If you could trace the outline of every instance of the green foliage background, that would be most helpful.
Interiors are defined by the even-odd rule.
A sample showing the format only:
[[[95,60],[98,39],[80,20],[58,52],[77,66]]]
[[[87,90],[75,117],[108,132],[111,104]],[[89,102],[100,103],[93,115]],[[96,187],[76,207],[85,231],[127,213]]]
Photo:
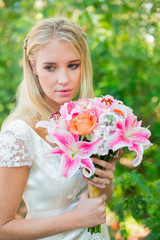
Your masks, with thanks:
[[[61,0],[10,0],[0,1],[0,125],[15,104],[14,98],[17,87],[23,76],[22,67],[22,51],[23,41],[30,28],[40,19],[47,17],[60,16],[66,16],[76,21],[86,32],[93,62],[93,71],[95,92],[97,96],[109,94],[122,101],[133,109],[138,118],[142,120],[145,127],[149,125],[152,133],[151,139],[153,146],[145,151],[144,158],[142,163],[135,171],[119,163],[117,165],[115,175],[115,182],[116,190],[112,199],[109,204],[109,209],[115,212],[118,220],[121,223],[120,228],[122,236],[127,239],[130,234],[125,225],[125,221],[128,215],[133,216],[137,222],[142,223],[151,230],[150,234],[145,238],[154,240],[159,239],[159,234],[160,224],[159,219],[160,207],[159,203],[160,197],[160,182],[159,178],[160,160],[160,96],[160,1],[142,0]],[[133,158],[132,153],[124,152],[124,157],[129,158]]]

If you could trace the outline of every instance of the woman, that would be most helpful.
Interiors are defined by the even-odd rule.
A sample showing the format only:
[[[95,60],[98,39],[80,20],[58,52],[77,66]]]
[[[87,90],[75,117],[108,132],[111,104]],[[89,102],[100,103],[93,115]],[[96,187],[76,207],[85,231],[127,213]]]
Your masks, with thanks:
[[[24,78],[20,86],[18,93],[18,103],[16,108],[10,115],[4,123],[0,136],[0,217],[0,240],[13,239],[19,240],[50,239],[57,240],[61,239],[66,240],[71,240],[86,239],[87,228],[95,226],[99,224],[105,223],[105,211],[106,199],[109,200],[113,192],[112,183],[114,170],[115,158],[109,164],[97,159],[93,159],[94,162],[104,167],[104,170],[96,169],[96,174],[100,177],[96,177],[92,180],[86,179],[79,170],[70,180],[60,177],[59,170],[60,160],[56,155],[54,159],[48,160],[44,159],[44,154],[50,150],[55,146],[48,142],[45,137],[47,133],[41,128],[36,129],[36,123],[41,120],[48,120],[52,113],[57,112],[62,104],[75,98],[79,92],[81,98],[93,97],[92,74],[91,61],[86,39],[84,34],[80,27],[70,20],[65,18],[49,18],[41,21],[33,27],[25,40],[24,47]],[[15,219],[16,212],[22,197],[22,194],[28,210],[26,220]],[[95,199],[89,199],[88,195],[86,182],[101,189],[101,196]],[[102,228],[104,239],[109,239],[106,224],[104,224]]]

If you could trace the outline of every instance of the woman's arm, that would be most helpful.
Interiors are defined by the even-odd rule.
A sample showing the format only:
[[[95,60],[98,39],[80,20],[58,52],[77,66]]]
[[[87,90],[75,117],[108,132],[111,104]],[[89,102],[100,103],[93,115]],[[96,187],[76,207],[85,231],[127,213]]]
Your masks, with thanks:
[[[77,207],[73,211],[56,216],[44,218],[26,220],[28,219],[14,219],[23,194],[28,176],[29,172],[29,168],[26,166],[24,167],[18,167],[10,168],[4,167],[0,168],[0,240],[35,240],[50,236],[69,230],[86,227],[91,227],[105,222],[105,205],[106,195],[102,195],[102,196],[96,199],[89,199],[88,192],[83,193],[81,197]]]

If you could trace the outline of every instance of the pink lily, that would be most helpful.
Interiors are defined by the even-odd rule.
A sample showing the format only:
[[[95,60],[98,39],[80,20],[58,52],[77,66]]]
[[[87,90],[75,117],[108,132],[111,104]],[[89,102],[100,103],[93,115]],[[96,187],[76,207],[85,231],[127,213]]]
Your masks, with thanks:
[[[123,123],[120,119],[117,125],[117,130],[115,134],[113,136],[111,141],[108,147],[114,151],[115,151],[123,147],[128,147],[128,148],[131,152],[132,150],[136,152],[137,154],[136,158],[131,162],[133,166],[137,166],[141,163],[143,155],[144,149],[145,149],[152,145],[150,141],[147,139],[149,138],[151,134],[149,130],[145,128],[141,127],[141,121],[137,121],[136,117],[128,107],[127,115]]]
[[[36,124],[36,128],[40,127],[47,128],[48,132],[49,135],[47,137],[50,142],[54,142],[54,140],[52,136],[53,132],[56,131],[57,128],[61,127],[63,129],[67,129],[70,121],[72,117],[71,116],[70,114],[69,114],[71,110],[74,106],[74,103],[72,102],[68,103],[66,103],[61,107],[60,112],[58,112],[54,113],[50,119],[50,121],[41,121]]]
[[[62,121],[64,121],[65,119],[66,123],[66,130],[68,127],[68,125],[71,118],[72,118],[71,115],[72,110],[75,108],[75,104],[72,100],[71,102],[63,104],[60,109],[60,112]]]
[[[60,156],[62,158],[61,160],[61,164],[62,176],[66,177],[67,178],[71,178],[74,174],[79,168],[81,166],[87,169],[90,174],[88,175],[90,176],[94,174],[95,170],[94,166],[90,157],[93,153],[95,153],[101,141],[101,139],[96,140],[95,142],[91,142],[79,141],[79,137],[76,135],[74,135],[67,131],[63,129],[57,129],[57,131],[53,132],[52,135],[54,142],[59,146],[55,148],[51,151],[51,152],[47,154],[47,156],[51,156],[52,154],[56,154]]]

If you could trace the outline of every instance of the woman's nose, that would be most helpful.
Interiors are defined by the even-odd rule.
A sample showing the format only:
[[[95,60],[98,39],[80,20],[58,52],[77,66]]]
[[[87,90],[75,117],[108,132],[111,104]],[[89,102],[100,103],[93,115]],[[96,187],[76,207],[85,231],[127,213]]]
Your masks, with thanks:
[[[58,83],[62,85],[64,85],[68,83],[69,81],[69,77],[67,71],[68,70],[60,70],[59,72],[58,79]]]

